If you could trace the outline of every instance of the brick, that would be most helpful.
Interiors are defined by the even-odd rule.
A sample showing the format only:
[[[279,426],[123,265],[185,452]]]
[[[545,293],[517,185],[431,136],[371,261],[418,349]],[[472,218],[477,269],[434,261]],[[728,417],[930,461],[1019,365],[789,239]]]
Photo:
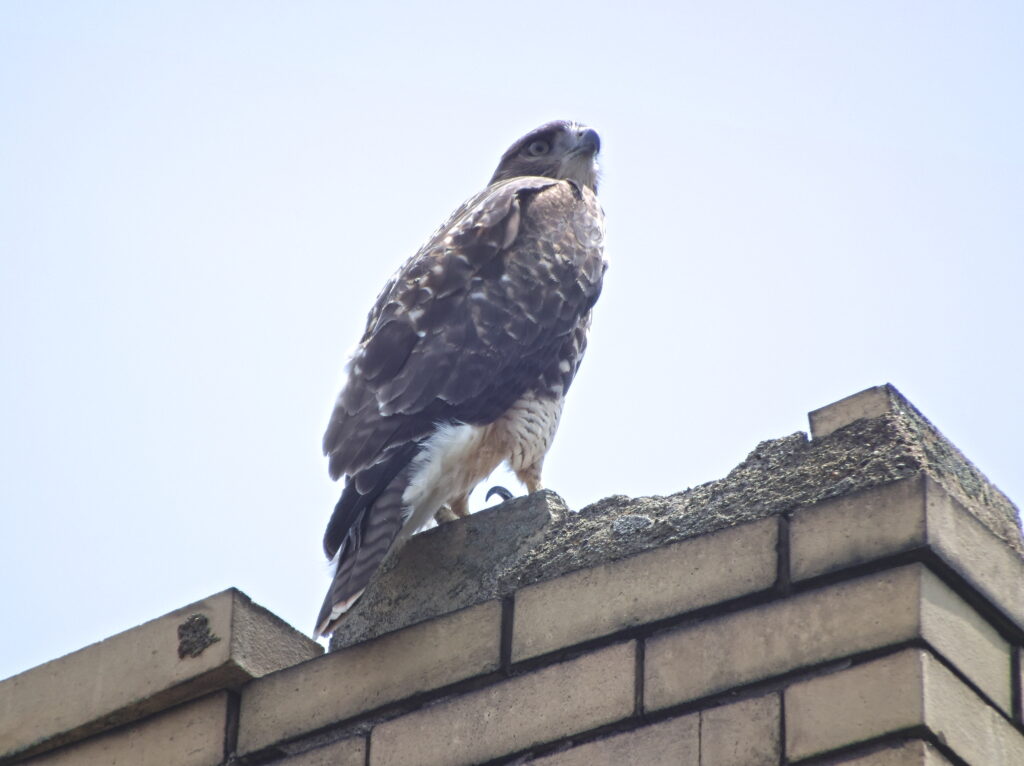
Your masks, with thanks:
[[[895,745],[880,748],[864,755],[840,757],[836,760],[830,760],[826,762],[827,766],[953,766],[950,762],[936,749],[929,743],[918,739],[901,742]]]
[[[478,763],[610,723],[631,716],[634,707],[636,647],[634,641],[616,645],[451,699],[376,726],[371,733],[370,766],[434,766]]]
[[[701,766],[759,766],[779,764],[781,731],[779,695],[772,694],[702,711],[700,715],[700,742]]]
[[[863,418],[876,418],[894,411],[889,387],[884,385],[870,388],[813,411],[808,414],[812,439],[820,439],[843,427]]]
[[[924,477],[918,476],[825,501],[798,511],[792,517],[790,528],[790,563],[792,580],[797,581],[922,546],[927,543],[926,520],[926,498]]]
[[[699,734],[699,715],[693,714],[652,725],[585,744],[529,762],[538,766],[621,766],[625,764],[643,764],[647,766],[699,766],[700,745]]]
[[[220,689],[240,687],[247,680],[321,654],[323,649],[235,589],[230,589],[0,682],[0,757],[38,752],[103,731]],[[208,644],[200,639],[191,645],[195,655],[179,656],[179,628],[195,614],[204,619]],[[205,631],[197,630],[193,634],[201,639]]]
[[[623,629],[771,587],[777,575],[777,521],[773,517],[706,535],[522,588],[516,593],[512,659],[517,661]]]
[[[187,703],[130,726],[76,743],[23,762],[23,766],[170,766],[216,766],[224,761],[225,747],[224,741],[228,700],[227,692],[218,692],[200,700]]]
[[[1024,568],[1024,560],[935,482],[927,478],[926,492],[930,544],[944,560],[998,607],[1019,627],[1024,629]]]
[[[930,645],[951,661],[997,705],[1008,715],[1012,714],[1011,647],[986,620],[927,569],[923,569],[921,582],[922,596],[920,633]]]
[[[790,529],[791,574],[795,582],[912,549],[929,546],[1020,627],[1024,628],[1024,589],[1016,585],[1024,580],[1024,560],[930,477],[920,475],[851,495],[828,500],[794,514]]]
[[[364,736],[342,740],[325,746],[287,757],[282,760],[273,762],[274,766],[365,766],[366,752],[366,742]]]
[[[912,564],[817,590],[656,635],[647,641],[645,668],[645,703],[649,711],[686,701],[810,665],[922,637],[934,645],[997,702],[1009,710],[1009,647],[979,616],[921,564]]]
[[[831,500],[795,515],[791,524],[791,564],[794,581],[929,543],[980,590],[1007,603],[1024,590],[1016,584],[1024,581],[1024,573],[1015,554],[991,534],[929,477],[919,476],[850,496]],[[995,630],[961,599],[944,587],[929,589],[929,598],[934,608],[924,611],[925,634],[940,652],[959,655],[964,671],[1006,711],[1010,711],[1010,692],[1004,681],[1006,673],[1002,657],[1007,646]],[[969,635],[971,640],[958,640]]]
[[[785,691],[787,756],[793,760],[819,754],[913,727],[925,726],[968,764],[1024,764],[1024,738],[993,708],[976,695],[928,652],[920,649],[908,649],[893,655],[829,675],[794,684]]]
[[[928,653],[924,665],[926,721],[929,728],[958,755],[970,764],[1024,764],[1024,737],[1007,722],[995,709],[988,705]]]
[[[494,671],[499,667],[501,610],[499,601],[492,601],[391,633],[252,682],[243,689],[240,714],[238,753],[246,754],[417,693],[437,688],[477,675]]]
[[[796,684],[785,690],[787,758],[802,758],[871,739],[888,733],[920,725],[924,722],[923,667],[925,653],[921,650],[908,650],[843,671]]]

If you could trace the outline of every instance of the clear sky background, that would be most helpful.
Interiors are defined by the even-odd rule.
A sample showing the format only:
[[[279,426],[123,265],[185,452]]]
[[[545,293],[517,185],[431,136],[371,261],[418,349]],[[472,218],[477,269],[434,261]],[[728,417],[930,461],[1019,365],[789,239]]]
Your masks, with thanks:
[[[1018,2],[484,3],[26,2],[0,3],[0,616],[0,679],[233,585],[308,633],[330,578],[319,541],[339,490],[329,479],[319,445],[348,353],[384,280],[461,201],[484,185],[506,145],[531,128],[556,117],[585,121],[601,133],[609,270],[589,349],[546,466],[545,481],[576,509],[609,494],[666,494],[721,477],[761,441],[806,429],[806,412],[875,384],[892,381],[1011,498],[1024,502],[1021,437],[1024,432],[1024,5]]]

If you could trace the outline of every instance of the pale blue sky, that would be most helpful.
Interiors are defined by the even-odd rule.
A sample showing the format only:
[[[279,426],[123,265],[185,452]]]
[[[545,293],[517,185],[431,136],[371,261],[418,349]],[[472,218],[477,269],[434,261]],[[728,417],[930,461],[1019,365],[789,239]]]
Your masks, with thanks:
[[[460,201],[481,187],[509,142],[550,118],[584,120],[602,134],[610,268],[584,363],[546,469],[545,481],[576,509],[609,494],[664,494],[721,477],[761,441],[805,429],[805,412],[874,384],[892,381],[1013,499],[1023,501],[1024,332],[1024,6],[1017,2],[557,3],[53,3],[32,1],[0,4],[0,429],[0,611],[8,628],[0,639],[0,679],[233,585],[308,633],[329,580],[319,541],[337,493],[318,449],[346,356],[383,281]]]

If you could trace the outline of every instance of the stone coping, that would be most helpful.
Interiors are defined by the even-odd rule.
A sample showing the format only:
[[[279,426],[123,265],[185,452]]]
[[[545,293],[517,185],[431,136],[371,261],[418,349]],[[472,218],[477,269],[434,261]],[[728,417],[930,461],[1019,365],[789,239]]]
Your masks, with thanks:
[[[298,632],[233,587],[0,682],[0,762],[66,744],[218,690],[240,688],[246,681],[323,654],[321,646]]]

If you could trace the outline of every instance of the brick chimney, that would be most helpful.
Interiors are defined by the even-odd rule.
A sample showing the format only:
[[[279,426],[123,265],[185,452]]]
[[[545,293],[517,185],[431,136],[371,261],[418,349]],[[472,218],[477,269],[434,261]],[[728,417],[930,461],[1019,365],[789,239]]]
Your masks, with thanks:
[[[1024,762],[1021,657],[1024,646],[1024,549],[1016,507],[891,386],[878,386],[810,413],[810,437],[802,433],[762,443],[725,478],[666,497],[611,497],[573,513],[550,491],[523,497],[418,535],[376,580],[333,638],[329,654],[236,590],[226,591],[0,683],[0,763],[39,766],[274,764],[285,766],[428,766],[432,764],[538,764],[560,766],[613,764],[927,766],[1021,766]]]

